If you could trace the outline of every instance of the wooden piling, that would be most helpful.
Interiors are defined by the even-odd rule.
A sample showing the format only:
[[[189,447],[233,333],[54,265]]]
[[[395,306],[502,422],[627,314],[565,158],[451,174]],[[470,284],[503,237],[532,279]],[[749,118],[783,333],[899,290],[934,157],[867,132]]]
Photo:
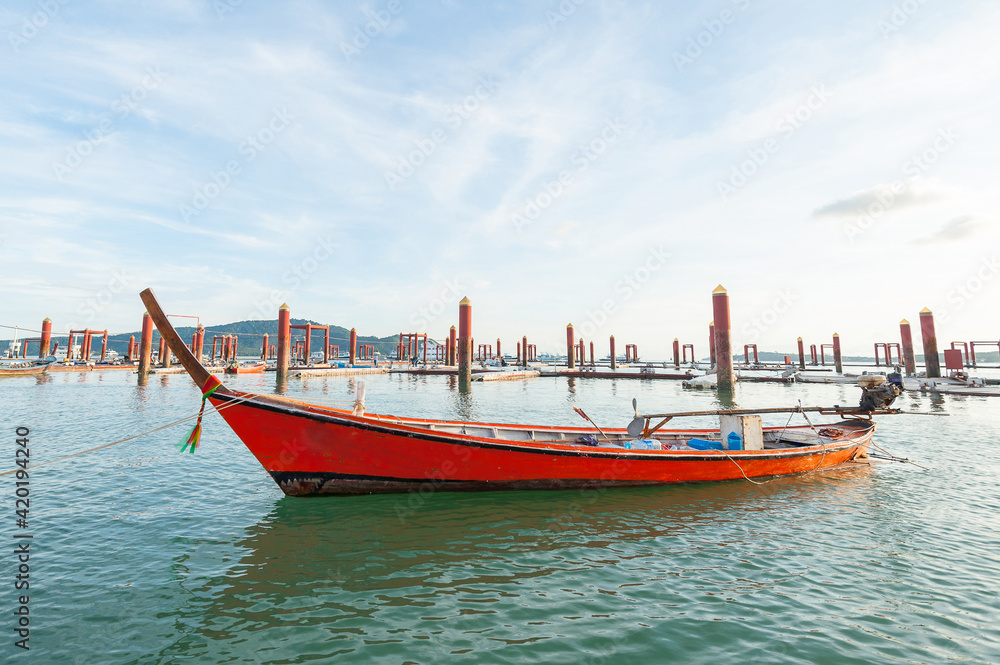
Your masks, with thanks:
[[[729,298],[726,289],[720,284],[712,293],[713,311],[715,328],[714,332],[718,391],[726,393],[732,393],[734,389],[735,378],[733,368]]]
[[[262,343],[261,360],[266,363],[268,359],[269,339],[269,335],[266,333],[264,333],[262,339]]]
[[[166,354],[166,339],[161,336],[159,340],[158,351],[158,362],[160,367],[164,367],[164,358]]]
[[[138,372],[140,376],[148,374],[150,367],[152,340],[152,329],[153,327],[152,320],[147,311],[143,315],[140,343]]]
[[[522,366],[526,368],[528,364],[529,357],[528,344],[526,336],[522,336],[522,343],[521,347],[522,351]]]
[[[290,312],[288,304],[283,304],[279,307],[278,316],[278,338],[277,351],[276,376],[278,383],[287,379],[289,365],[290,351]]]
[[[467,297],[463,297],[459,304],[458,349],[457,347],[458,376],[459,382],[467,384],[471,382],[472,346],[472,311],[471,302]]]
[[[933,316],[932,311],[925,307],[920,313],[920,319],[924,357],[927,378],[941,378],[940,361],[939,356]]]
[[[612,334],[609,339],[610,351],[610,366],[612,370],[616,370],[617,368],[616,352],[615,347],[615,338]]]
[[[575,358],[575,348],[574,329],[572,323],[567,324],[566,331],[567,364],[568,369],[575,369],[576,365]]]
[[[835,371],[840,374],[843,374],[843,366],[840,341],[840,337],[837,333],[833,333],[833,343],[832,341],[833,348]]]
[[[802,337],[797,337],[797,347],[799,359],[799,368],[804,371],[805,368],[805,362],[804,343]]]
[[[448,366],[456,366],[457,362],[457,335],[456,328],[454,325],[450,327],[449,336],[448,358],[447,363]]]
[[[911,327],[909,323],[905,318],[900,321],[900,331],[902,355],[904,367],[905,376],[914,376],[916,373],[915,359]]]
[[[50,318],[46,317],[42,322],[41,331],[41,336],[39,352],[39,358],[42,359],[50,355],[51,338],[52,322]]]
[[[680,346],[679,339],[675,338],[672,343],[673,359],[674,367],[679,369],[680,365]]]

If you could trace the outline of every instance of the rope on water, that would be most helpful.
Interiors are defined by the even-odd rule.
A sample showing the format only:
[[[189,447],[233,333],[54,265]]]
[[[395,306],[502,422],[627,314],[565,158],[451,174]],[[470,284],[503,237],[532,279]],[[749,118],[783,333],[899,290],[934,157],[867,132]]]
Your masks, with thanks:
[[[21,470],[31,470],[107,448],[145,436],[199,418],[199,412],[150,430],[115,441],[62,457],[30,466],[23,469],[17,469],[0,473],[0,477],[14,474]],[[249,394],[245,397],[236,399],[215,409],[220,412],[226,409],[240,404],[256,395]]]

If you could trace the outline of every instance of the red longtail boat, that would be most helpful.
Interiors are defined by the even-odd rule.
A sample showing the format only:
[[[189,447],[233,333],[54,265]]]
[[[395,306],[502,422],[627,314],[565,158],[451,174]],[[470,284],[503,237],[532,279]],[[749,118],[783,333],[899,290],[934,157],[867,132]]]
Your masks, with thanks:
[[[802,407],[638,415],[626,429],[540,426],[431,420],[364,413],[362,401],[352,410],[330,408],[288,398],[235,391],[224,386],[197,361],[170,324],[149,288],[139,294],[158,329],[199,388],[283,491],[288,495],[357,494],[437,490],[561,489],[657,485],[667,483],[719,481],[796,474],[838,466],[864,457],[876,427],[870,415],[901,412],[887,408],[898,391],[895,387],[873,407]],[[746,449],[730,449],[722,427],[713,429],[666,430],[662,426],[677,416],[718,415],[744,429]],[[759,414],[807,412],[839,416],[841,420],[832,424],[760,428]]]

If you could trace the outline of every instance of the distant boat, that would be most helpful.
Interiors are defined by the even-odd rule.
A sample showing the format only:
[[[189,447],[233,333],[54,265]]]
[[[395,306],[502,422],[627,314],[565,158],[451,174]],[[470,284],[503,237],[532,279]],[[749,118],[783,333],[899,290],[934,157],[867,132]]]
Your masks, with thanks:
[[[202,392],[287,495],[388,493],[431,490],[450,491],[517,489],[559,489],[655,485],[668,483],[716,481],[795,474],[838,466],[865,456],[876,427],[871,414],[900,413],[888,407],[900,392],[896,384],[881,386],[876,382],[862,394],[863,407],[799,407],[752,410],[724,410],[636,416],[627,429],[613,429],[442,421],[364,413],[363,392],[352,410],[337,409],[288,398],[230,390],[207,371],[183,344],[149,288],[140,295],[158,329]],[[809,412],[841,418],[829,424],[761,428],[759,414]],[[720,427],[705,429],[666,430],[661,427],[673,417],[719,415]]]
[[[229,374],[254,374],[263,373],[266,365],[262,362],[250,364],[241,364],[237,362],[232,362],[224,368],[224,373]]]
[[[0,377],[11,376],[19,376],[44,374],[54,364],[55,359],[50,356],[51,359],[30,361],[0,365]]]

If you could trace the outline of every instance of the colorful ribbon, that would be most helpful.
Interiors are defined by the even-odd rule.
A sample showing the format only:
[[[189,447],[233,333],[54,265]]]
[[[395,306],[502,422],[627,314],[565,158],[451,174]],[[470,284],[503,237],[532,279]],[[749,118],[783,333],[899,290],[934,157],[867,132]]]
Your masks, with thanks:
[[[183,453],[190,445],[190,450],[186,451],[193,454],[199,445],[202,429],[202,420],[207,399],[219,389],[222,385],[221,381],[214,376],[210,376],[202,390],[203,394],[201,406],[196,423],[186,436],[177,446],[179,451]]]

